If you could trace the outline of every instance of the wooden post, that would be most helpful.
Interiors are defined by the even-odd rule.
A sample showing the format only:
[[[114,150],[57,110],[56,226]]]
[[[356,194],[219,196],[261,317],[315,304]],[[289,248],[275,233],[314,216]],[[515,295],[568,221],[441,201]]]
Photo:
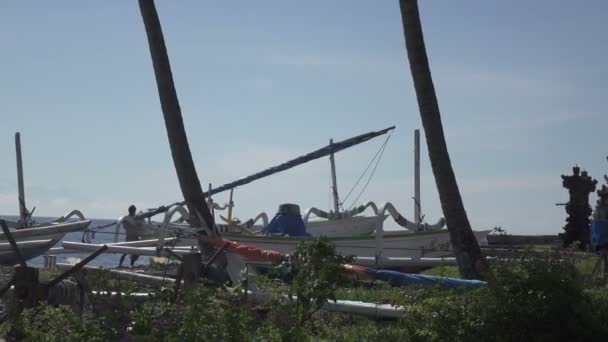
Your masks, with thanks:
[[[25,222],[27,218],[27,210],[25,206],[24,180],[23,173],[22,158],[20,137],[20,133],[16,131],[15,136],[16,157],[17,167],[18,192],[20,220],[25,227]]]
[[[20,266],[15,267],[15,293],[17,298],[22,301],[23,307],[32,307],[36,305],[39,297],[39,274],[38,269],[30,267],[25,267],[18,265]]]
[[[182,269],[183,273],[182,273],[184,284],[184,290],[192,289],[198,285],[198,281],[200,277],[201,273],[201,269],[202,261],[200,253],[191,253],[183,255]]]
[[[332,189],[332,193],[334,205],[334,210],[337,215],[340,211],[339,206],[340,205],[339,201],[337,185],[335,161],[334,156],[333,150],[332,148],[332,152],[329,157],[330,159],[331,173]],[[333,144],[333,139],[330,139],[329,141],[330,149]]]
[[[420,186],[420,133],[419,129],[415,129],[414,142],[415,149],[414,154],[414,190],[415,194],[414,197],[415,206],[414,211],[414,221],[418,228],[418,230],[421,222],[421,209]]]

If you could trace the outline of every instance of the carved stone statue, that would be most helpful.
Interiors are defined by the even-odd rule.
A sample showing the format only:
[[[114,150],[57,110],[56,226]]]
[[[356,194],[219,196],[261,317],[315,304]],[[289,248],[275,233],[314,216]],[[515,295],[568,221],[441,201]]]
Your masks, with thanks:
[[[589,194],[596,190],[597,181],[591,178],[585,170],[581,172],[579,166],[573,168],[573,175],[562,175],[563,183],[563,187],[568,189],[570,198],[566,206],[566,211],[569,216],[566,220],[567,224],[563,227],[565,232],[560,235],[566,247],[576,241],[580,241],[582,250],[589,244],[589,235],[590,217],[592,210],[589,204]]]

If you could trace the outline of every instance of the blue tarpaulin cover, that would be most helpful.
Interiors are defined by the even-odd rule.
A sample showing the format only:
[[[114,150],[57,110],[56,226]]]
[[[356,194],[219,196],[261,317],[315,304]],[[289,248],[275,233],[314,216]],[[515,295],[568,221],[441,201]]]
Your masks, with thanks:
[[[262,233],[266,234],[279,235],[288,235],[292,237],[303,236],[311,237],[311,235],[306,232],[306,228],[301,215],[280,213],[275,216],[267,226],[262,229]]]
[[[608,220],[597,220],[592,222],[590,230],[590,235],[592,245],[597,248],[599,246],[603,244],[608,244]]]
[[[440,288],[445,289],[468,288],[476,288],[487,284],[487,282],[478,280],[471,280],[428,275],[405,273],[396,271],[377,269],[355,265],[345,265],[346,268],[358,275],[356,279],[365,280],[379,280],[388,282],[393,285],[397,286],[420,285],[439,285]]]

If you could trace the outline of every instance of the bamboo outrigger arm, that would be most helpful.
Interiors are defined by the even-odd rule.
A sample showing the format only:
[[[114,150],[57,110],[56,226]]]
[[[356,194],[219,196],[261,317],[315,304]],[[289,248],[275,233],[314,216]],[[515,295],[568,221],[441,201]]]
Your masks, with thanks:
[[[253,219],[250,219],[243,223],[243,224],[246,228],[250,228],[254,226],[257,221],[260,220],[262,221],[262,225],[265,227],[267,226],[269,222],[267,214],[264,212],[263,212],[259,214]]]
[[[370,201],[363,205],[354,208],[345,212],[336,214],[332,212],[328,213],[322,210],[313,207],[306,210],[303,218],[304,222],[308,222],[310,215],[312,214],[325,219],[337,219],[347,217],[351,217],[359,214],[370,208],[376,216],[382,216],[389,214],[397,224],[406,229],[414,231],[420,231],[437,230],[443,228],[445,224],[445,220],[441,218],[434,224],[423,223],[417,224],[408,220],[398,212],[392,203],[387,202],[379,208],[374,202]]]

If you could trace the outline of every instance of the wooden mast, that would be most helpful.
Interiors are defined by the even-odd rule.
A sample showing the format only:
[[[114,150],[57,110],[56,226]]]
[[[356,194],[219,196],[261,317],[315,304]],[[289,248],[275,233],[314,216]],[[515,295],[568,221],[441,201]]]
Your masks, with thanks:
[[[25,204],[24,179],[23,172],[22,157],[20,136],[20,132],[16,132],[15,135],[16,159],[17,167],[18,189],[19,211],[20,219],[21,223],[25,226],[28,214]]]
[[[414,190],[415,188],[414,203],[415,207],[414,214],[414,220],[415,224],[419,226],[421,223],[421,207],[420,184],[420,132],[417,128],[414,133],[414,144],[415,148],[414,155]]]
[[[336,169],[335,162],[334,153],[332,152],[329,156],[331,168],[332,191],[332,192],[334,207],[334,211],[336,214],[340,211],[339,206],[340,205],[339,201],[337,185]],[[333,144],[333,139],[329,139],[329,146],[331,147]]]

